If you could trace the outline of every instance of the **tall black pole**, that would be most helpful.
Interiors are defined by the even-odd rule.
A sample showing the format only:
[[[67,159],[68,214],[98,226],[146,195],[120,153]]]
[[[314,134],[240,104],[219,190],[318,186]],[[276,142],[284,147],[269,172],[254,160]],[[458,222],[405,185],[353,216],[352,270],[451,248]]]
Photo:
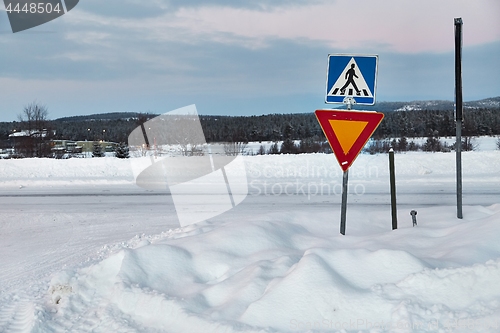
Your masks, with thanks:
[[[461,219],[463,218],[462,205],[462,172],[461,153],[462,147],[461,136],[463,117],[463,107],[462,84],[462,27],[463,23],[461,18],[454,18],[455,32],[455,99],[456,135],[456,174],[457,178],[456,182],[457,188],[457,218]]]

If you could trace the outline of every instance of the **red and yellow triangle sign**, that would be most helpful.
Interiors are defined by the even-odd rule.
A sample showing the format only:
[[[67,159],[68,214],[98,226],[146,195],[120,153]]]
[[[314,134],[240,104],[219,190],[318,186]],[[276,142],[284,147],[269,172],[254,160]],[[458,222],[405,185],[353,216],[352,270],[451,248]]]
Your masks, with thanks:
[[[384,117],[383,113],[364,111],[328,110],[316,110],[315,114],[325,135],[329,142],[342,170],[345,171],[349,168],[361,151],[373,133],[379,125]]]

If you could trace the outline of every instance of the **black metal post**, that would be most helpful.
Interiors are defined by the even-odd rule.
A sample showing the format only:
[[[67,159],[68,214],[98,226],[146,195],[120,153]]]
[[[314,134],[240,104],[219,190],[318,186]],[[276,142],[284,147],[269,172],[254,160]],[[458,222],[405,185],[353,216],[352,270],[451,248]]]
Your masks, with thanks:
[[[462,205],[462,168],[461,155],[462,145],[461,136],[463,117],[463,107],[462,84],[462,27],[463,23],[461,18],[454,18],[455,30],[455,101],[456,133],[456,176],[457,198],[457,218],[461,219],[463,218]]]
[[[389,152],[389,161],[390,177],[390,181],[391,203],[392,226],[393,230],[397,229],[397,214],[396,193],[395,171],[394,152],[395,151],[391,148]]]

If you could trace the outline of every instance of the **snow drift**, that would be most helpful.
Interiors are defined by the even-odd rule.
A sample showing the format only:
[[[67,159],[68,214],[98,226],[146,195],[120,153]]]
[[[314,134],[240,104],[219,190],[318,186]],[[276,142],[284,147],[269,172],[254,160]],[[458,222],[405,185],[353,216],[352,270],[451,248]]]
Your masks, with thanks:
[[[447,209],[430,207],[423,214],[434,217],[417,227],[360,236],[341,236],[331,230],[325,232],[323,219],[301,215],[251,219],[222,224],[206,222],[190,228],[173,230],[152,241],[142,240],[132,248],[121,249],[99,263],[81,269],[62,272],[52,277],[44,310],[56,312],[46,324],[53,330],[106,332],[117,328],[141,331],[192,332],[278,332],[308,331],[434,332],[451,328],[458,332],[498,332],[500,313],[500,245],[497,238],[500,233],[500,204],[485,208],[468,206],[466,213],[475,217],[471,220],[457,221],[449,217]]]

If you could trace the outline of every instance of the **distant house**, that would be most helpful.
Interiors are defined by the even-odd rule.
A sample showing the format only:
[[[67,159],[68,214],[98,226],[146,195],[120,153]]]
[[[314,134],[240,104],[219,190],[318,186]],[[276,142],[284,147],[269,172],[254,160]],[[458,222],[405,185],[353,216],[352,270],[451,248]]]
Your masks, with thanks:
[[[41,131],[37,130],[26,131],[28,130],[14,131],[13,133],[9,135],[9,138],[17,138],[40,137],[44,138],[48,136],[50,134],[54,135],[57,133],[53,130],[51,134],[50,131],[46,129],[45,129]]]
[[[51,143],[48,139],[52,136],[55,135],[55,131],[52,131],[45,129],[41,130],[27,130],[15,131],[9,135],[9,140],[12,142],[12,146],[14,150],[14,155],[18,155],[22,157],[42,157],[49,156],[51,152]]]

